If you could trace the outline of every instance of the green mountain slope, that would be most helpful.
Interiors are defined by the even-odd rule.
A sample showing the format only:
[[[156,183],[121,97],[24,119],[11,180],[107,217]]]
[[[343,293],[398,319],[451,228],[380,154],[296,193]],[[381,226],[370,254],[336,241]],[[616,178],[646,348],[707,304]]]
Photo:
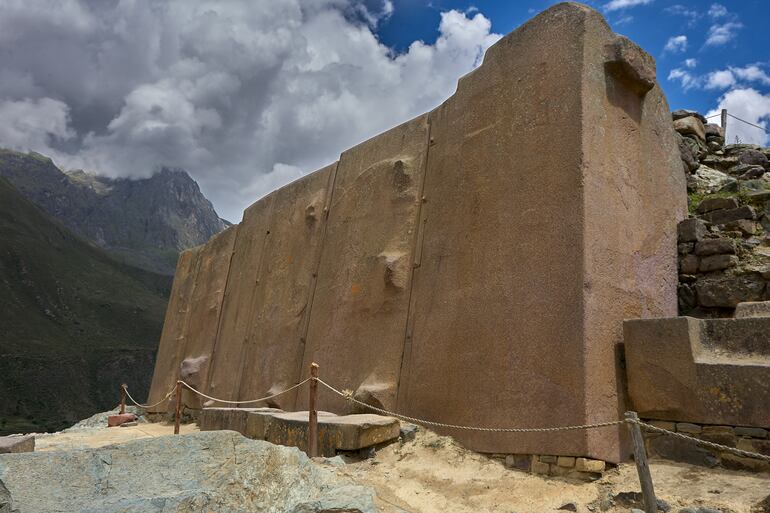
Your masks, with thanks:
[[[162,326],[171,279],[115,261],[102,250],[81,239],[24,197],[6,179],[0,178],[0,392],[0,432],[38,431],[58,429],[90,414],[114,406],[118,399],[120,382],[127,381],[139,397],[144,397],[151,378],[155,351]]]

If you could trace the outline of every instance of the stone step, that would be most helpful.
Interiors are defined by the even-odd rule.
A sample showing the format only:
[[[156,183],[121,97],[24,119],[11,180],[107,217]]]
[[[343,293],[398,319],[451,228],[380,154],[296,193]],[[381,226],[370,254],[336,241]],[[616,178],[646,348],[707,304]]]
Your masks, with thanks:
[[[204,408],[199,415],[198,422],[201,431],[226,429],[236,431],[249,438],[264,440],[275,444],[298,447],[303,450],[307,449],[308,411],[286,412],[272,408]],[[398,438],[400,430],[400,422],[394,418],[371,414],[338,415],[328,412],[318,411],[319,453],[324,456],[334,456],[340,451],[355,451],[381,444]]]

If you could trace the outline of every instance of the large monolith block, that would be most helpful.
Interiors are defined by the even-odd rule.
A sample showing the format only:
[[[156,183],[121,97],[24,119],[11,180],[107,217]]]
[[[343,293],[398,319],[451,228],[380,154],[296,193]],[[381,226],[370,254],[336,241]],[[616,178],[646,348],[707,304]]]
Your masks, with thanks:
[[[599,13],[581,4],[565,3],[548,9],[493,45],[477,69],[460,80],[456,91],[442,106],[343,152],[339,161],[263,198],[248,209],[230,244],[218,239],[182,258],[172,301],[181,306],[169,307],[151,398],[159,398],[177,374],[204,357],[199,382],[212,396],[244,400],[265,396],[306,378],[310,361],[321,363],[321,378],[369,404],[444,423],[490,427],[550,427],[622,419],[622,320],[676,315],[676,225],[686,211],[685,185],[668,107],[657,83],[653,59],[630,41],[613,33]],[[620,426],[594,430],[525,434],[444,429],[469,447],[484,452],[574,455],[617,461],[625,456]],[[320,409],[342,413],[351,410],[349,403],[321,388]],[[270,405],[288,409],[307,407],[306,390],[276,398]],[[221,255],[217,270],[205,254]]]

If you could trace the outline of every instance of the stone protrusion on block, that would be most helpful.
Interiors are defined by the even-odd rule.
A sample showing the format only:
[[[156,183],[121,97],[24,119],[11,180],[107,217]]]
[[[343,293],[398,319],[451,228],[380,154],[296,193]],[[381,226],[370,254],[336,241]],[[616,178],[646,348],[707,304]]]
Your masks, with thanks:
[[[0,437],[0,454],[14,453],[29,452],[33,452],[35,448],[35,435],[11,435],[9,436],[4,436]]]
[[[718,426],[741,426],[763,428],[770,426],[770,410],[767,406],[770,395],[770,346],[767,342],[770,331],[770,318],[696,319],[689,316],[663,319],[631,320],[624,322],[624,341],[629,393],[633,409],[645,418],[678,422],[677,430],[684,433],[696,433],[731,443],[735,435]],[[696,425],[692,426],[684,423],[708,424],[713,426],[706,432]]]

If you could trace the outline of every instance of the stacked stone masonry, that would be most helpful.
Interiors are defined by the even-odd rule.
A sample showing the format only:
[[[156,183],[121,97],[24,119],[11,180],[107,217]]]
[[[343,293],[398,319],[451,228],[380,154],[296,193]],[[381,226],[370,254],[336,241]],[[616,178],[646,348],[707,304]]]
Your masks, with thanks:
[[[622,320],[676,315],[676,224],[686,216],[685,180],[667,102],[655,80],[655,61],[629,40],[613,33],[600,14],[581,4],[563,3],[546,10],[488,49],[481,66],[461,79],[453,96],[433,110],[342,153],[339,161],[266,196],[247,209],[241,222],[180,257],[148,403],[159,401],[180,376],[205,393],[230,400],[260,398],[306,378],[310,361],[319,362],[322,378],[367,403],[417,417],[462,425],[534,427],[582,424],[619,419],[626,408],[622,392]],[[442,430],[472,449],[486,453],[547,454],[618,462],[626,457],[625,433],[620,426],[593,430],[522,434]],[[307,408],[305,394],[290,393],[269,402],[268,406],[291,410]],[[321,389],[318,407],[336,413],[350,413],[347,402]],[[207,405],[186,393],[185,406],[199,409]]]
[[[739,456],[727,451],[714,449],[693,443],[687,443],[667,435],[645,431],[645,442],[649,457],[657,457],[701,466],[712,467],[718,466],[726,469],[756,472],[770,472],[770,463],[760,459]],[[691,423],[649,420],[650,424],[670,431],[677,432],[706,441],[742,450],[770,456],[770,442],[768,429],[752,427],[738,427],[719,425],[704,425]]]
[[[744,144],[725,145],[724,134],[720,126],[706,123],[704,116],[692,111],[681,110],[673,112],[674,126],[678,133],[681,158],[687,179],[690,217],[681,223],[678,230],[679,276],[678,302],[680,314],[698,317],[730,317],[738,303],[770,299],[770,174],[770,148]]]

